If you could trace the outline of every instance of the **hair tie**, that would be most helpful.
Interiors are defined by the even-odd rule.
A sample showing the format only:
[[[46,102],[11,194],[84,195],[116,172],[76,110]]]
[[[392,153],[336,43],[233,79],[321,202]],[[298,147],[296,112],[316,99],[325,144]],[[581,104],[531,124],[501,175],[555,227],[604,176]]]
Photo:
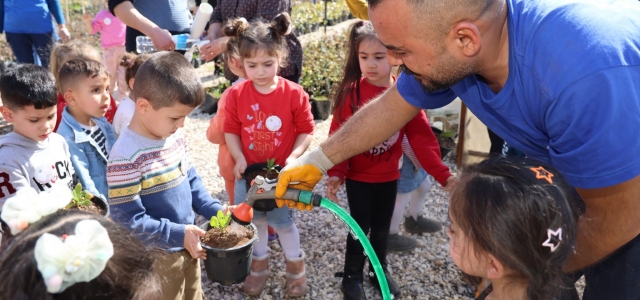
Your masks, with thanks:
[[[548,183],[552,184],[553,182],[552,178],[554,177],[554,174],[548,171],[541,166],[540,166],[536,168],[532,167],[529,169],[536,173],[536,178],[539,179],[543,179],[547,181]]]
[[[34,253],[38,269],[43,277],[48,292],[53,294],[60,293],[77,282],[88,282],[99,276],[105,268],[108,261],[114,254],[113,245],[105,228],[96,220],[89,219],[78,222],[75,227],[75,234],[59,237],[49,233],[45,233],[36,240]]]
[[[547,240],[545,240],[542,244],[542,246],[547,247],[549,247],[551,252],[553,252],[558,248],[561,243],[562,239],[562,229],[561,227],[556,230],[555,231],[550,229],[547,230]]]
[[[16,235],[24,230],[31,224],[35,223],[43,217],[56,212],[58,210],[63,208],[71,202],[72,196],[71,191],[64,185],[54,185],[50,190],[38,193],[35,189],[29,187],[23,188],[17,192],[15,196],[7,200],[3,206],[0,217],[9,227],[12,235]]]

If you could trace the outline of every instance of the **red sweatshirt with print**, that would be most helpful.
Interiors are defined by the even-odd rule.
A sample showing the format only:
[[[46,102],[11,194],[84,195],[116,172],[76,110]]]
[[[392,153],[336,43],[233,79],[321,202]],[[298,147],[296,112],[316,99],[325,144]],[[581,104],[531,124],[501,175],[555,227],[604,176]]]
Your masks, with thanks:
[[[410,144],[423,168],[444,186],[451,175],[448,167],[441,162],[440,148],[436,138],[430,127],[425,113],[422,111],[399,131],[386,141],[370,150],[355,156],[341,163],[336,165],[327,172],[329,176],[335,176],[344,181],[345,177],[353,180],[371,183],[386,182],[400,179],[400,169],[402,158],[402,136],[406,134]],[[356,106],[360,108],[385,91],[388,87],[380,87],[369,84],[364,76],[360,81],[360,100]],[[342,107],[341,111],[334,113],[329,134],[333,134],[355,111],[347,104]],[[352,99],[347,99],[346,103],[350,103]]]
[[[248,80],[229,88],[226,105],[226,117],[224,123],[224,132],[238,135],[241,139],[242,150],[248,165],[259,163],[265,163],[268,159],[275,158],[277,164],[284,166],[286,158],[291,154],[297,136],[301,134],[312,134],[314,129],[314,122],[308,95],[301,86],[279,76],[276,89],[270,93],[266,94],[259,93],[254,86],[252,81]]]

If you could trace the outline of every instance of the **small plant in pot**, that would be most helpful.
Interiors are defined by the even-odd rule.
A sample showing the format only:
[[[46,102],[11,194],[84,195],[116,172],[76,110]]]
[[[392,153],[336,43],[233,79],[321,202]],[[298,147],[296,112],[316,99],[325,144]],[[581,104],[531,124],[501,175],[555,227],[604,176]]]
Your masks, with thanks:
[[[200,227],[207,232],[201,239],[202,246],[207,253],[207,258],[204,262],[206,272],[208,277],[211,281],[220,283],[223,285],[230,285],[236,283],[243,282],[250,272],[252,253],[252,246],[258,235],[256,227],[252,224],[245,226],[241,226],[237,224],[232,224],[231,213],[220,210],[216,216],[212,216],[210,222],[203,224]]]
[[[83,190],[82,186],[79,182],[72,191],[72,197],[71,202],[64,209],[75,209],[89,212],[99,214],[108,218],[109,214],[109,207],[107,203],[104,199],[95,196],[89,192],[85,190]]]
[[[440,146],[441,156],[442,160],[451,151],[456,147],[456,143],[453,138],[457,131],[452,130],[448,131],[443,131],[435,127],[431,127],[431,128],[435,135],[437,139]]]

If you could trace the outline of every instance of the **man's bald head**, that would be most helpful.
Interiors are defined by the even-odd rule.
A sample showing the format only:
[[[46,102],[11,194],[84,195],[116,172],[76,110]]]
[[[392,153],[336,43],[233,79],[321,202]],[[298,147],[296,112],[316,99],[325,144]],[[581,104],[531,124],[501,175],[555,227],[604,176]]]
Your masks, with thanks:
[[[414,17],[413,23],[422,31],[427,30],[431,33],[440,36],[448,32],[457,23],[461,21],[468,21],[472,22],[483,17],[499,17],[498,3],[504,3],[504,0],[398,0],[403,1],[410,6]],[[386,1],[399,1],[397,0],[368,0],[369,10],[375,10],[378,5]]]

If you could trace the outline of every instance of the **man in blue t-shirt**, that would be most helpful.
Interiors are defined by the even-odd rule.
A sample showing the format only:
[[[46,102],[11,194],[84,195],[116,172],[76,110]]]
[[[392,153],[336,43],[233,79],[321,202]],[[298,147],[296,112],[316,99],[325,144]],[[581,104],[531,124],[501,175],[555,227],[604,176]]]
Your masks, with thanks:
[[[637,1],[561,0],[468,0],[412,1],[369,0],[369,15],[380,39],[392,55],[402,59],[406,68],[396,85],[353,116],[345,125],[318,148],[303,156],[280,174],[280,183],[277,195],[281,195],[289,182],[302,181],[297,187],[312,187],[326,169],[385,140],[405,124],[422,108],[430,109],[445,106],[458,96],[480,120],[512,146],[523,151],[526,156],[547,162],[558,168],[584,201],[585,212],[579,222],[577,250],[564,267],[564,271],[584,273],[587,281],[584,299],[639,299],[640,291],[640,137],[637,132],[640,128],[640,6]]]

